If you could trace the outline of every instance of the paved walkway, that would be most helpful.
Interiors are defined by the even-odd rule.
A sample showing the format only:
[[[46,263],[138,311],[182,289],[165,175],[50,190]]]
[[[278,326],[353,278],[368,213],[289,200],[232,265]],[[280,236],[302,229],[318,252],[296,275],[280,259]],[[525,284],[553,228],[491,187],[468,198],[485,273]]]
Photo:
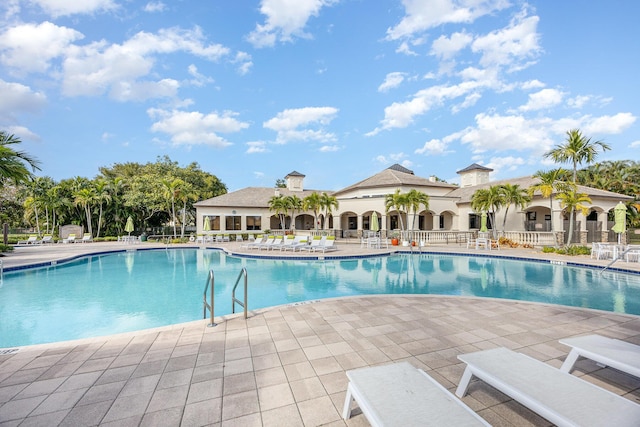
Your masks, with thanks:
[[[560,338],[592,332],[640,344],[640,317],[541,304],[475,298],[409,295],[353,297],[253,311],[247,320],[235,315],[219,319],[218,326],[209,328],[206,320],[114,336],[22,348],[0,354],[0,426],[181,426],[321,426],[367,426],[367,421],[357,410],[346,424],[340,416],[347,384],[345,370],[404,360],[424,369],[449,390],[454,390],[464,369],[456,355],[503,345],[559,367],[567,354],[567,348],[557,343]],[[546,426],[550,423],[478,380],[472,384],[464,402],[495,426]],[[640,379],[581,360],[573,373],[640,404]],[[3,260],[5,266],[68,258],[81,252],[117,249],[117,244],[56,245],[50,248],[22,248]],[[341,245],[340,254],[361,253],[358,245]],[[530,251],[513,252],[505,249],[501,255],[544,256]],[[454,245],[433,250],[462,250]]]

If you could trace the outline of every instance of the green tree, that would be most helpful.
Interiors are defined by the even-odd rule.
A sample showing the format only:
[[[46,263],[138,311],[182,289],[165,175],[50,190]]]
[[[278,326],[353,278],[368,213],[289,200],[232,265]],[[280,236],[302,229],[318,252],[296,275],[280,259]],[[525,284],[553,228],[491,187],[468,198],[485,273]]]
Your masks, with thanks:
[[[543,198],[549,198],[549,205],[551,216],[551,232],[555,231],[553,219],[553,195],[558,192],[565,191],[567,184],[564,180],[567,174],[567,171],[561,168],[545,171],[537,171],[533,176],[540,181],[536,184],[530,186],[528,190],[529,196],[533,197],[535,192],[539,192]]]
[[[577,168],[579,164],[585,163],[592,163],[598,155],[599,148],[603,151],[610,150],[610,146],[602,141],[593,141],[585,136],[577,129],[572,129],[566,132],[567,140],[562,144],[557,145],[548,152],[544,154],[544,158],[550,158],[557,163],[572,163],[573,167],[573,182],[577,183]]]
[[[74,204],[81,207],[84,211],[86,216],[87,232],[93,235],[92,220],[92,205],[97,201],[96,193],[94,188],[81,188],[74,193]]]
[[[502,202],[505,207],[505,212],[503,220],[502,229],[503,233],[505,232],[506,222],[509,208],[512,203],[524,210],[531,201],[531,198],[526,190],[517,185],[507,183],[500,186],[500,190],[502,194]]]
[[[426,193],[413,189],[406,194],[406,198],[407,206],[411,212],[413,212],[412,230],[415,230],[415,222],[421,206],[424,206],[427,210],[429,207],[429,197]]]
[[[394,193],[385,195],[385,209],[387,214],[390,210],[394,210],[398,212],[399,219],[401,228],[401,232],[405,230],[402,216],[407,210],[408,201],[407,200],[406,194],[402,194],[398,188]]]
[[[275,212],[276,215],[278,215],[283,232],[285,229],[286,215],[289,209],[287,198],[281,195],[275,195],[277,196],[272,196],[268,202],[270,210]]]
[[[23,151],[16,150],[12,147],[21,143],[22,141],[14,135],[12,135],[0,130],[0,186],[4,186],[8,182],[20,183],[29,181],[33,177],[32,172],[40,170],[39,166],[40,162]]]
[[[181,238],[183,238],[185,234],[186,219],[188,214],[188,210],[187,207],[189,202],[197,200],[197,194],[191,183],[183,182],[178,189],[176,196],[177,200],[181,201],[183,205],[181,211],[182,215],[181,226]]]
[[[477,212],[482,212],[484,211],[489,212],[488,218],[490,227],[493,231],[494,238],[496,233],[495,221],[496,215],[499,210],[504,204],[504,199],[500,185],[494,185],[487,188],[476,190],[472,196],[471,203],[471,207]]]
[[[303,209],[311,211],[314,213],[314,219],[315,229],[318,230],[318,214],[321,208],[321,200],[320,196],[317,192],[313,192],[307,196],[303,200]]]
[[[161,180],[164,192],[164,196],[168,199],[169,203],[171,218],[173,225],[174,238],[177,238],[177,222],[175,205],[176,197],[180,190],[180,188],[184,183],[184,181],[178,178],[169,178]]]
[[[329,215],[332,215],[333,209],[337,209],[339,207],[339,203],[336,197],[325,192],[320,195],[320,203],[321,207],[325,214],[324,220],[323,229],[328,229],[329,221]]]
[[[591,203],[591,199],[584,193],[578,193],[576,185],[570,185],[565,191],[560,193],[556,196],[560,202],[561,206],[565,209],[569,211],[569,227],[566,245],[570,245],[572,241],[575,218],[575,211],[580,210],[585,215],[587,215],[589,210],[585,203]]]
[[[286,196],[287,204],[291,210],[291,215],[290,228],[292,231],[295,227],[295,222],[296,212],[300,211],[303,207],[303,200],[296,195],[290,195]]]
[[[109,184],[106,180],[102,179],[95,180],[95,200],[98,204],[99,210],[96,237],[100,237],[100,235],[103,219],[103,210],[105,203],[109,203],[111,200],[111,195],[109,189]]]

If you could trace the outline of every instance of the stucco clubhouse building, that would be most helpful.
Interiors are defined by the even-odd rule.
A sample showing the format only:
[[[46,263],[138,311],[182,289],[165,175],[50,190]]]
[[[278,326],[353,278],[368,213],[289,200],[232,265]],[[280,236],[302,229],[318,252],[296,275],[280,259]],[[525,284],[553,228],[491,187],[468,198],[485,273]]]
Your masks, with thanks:
[[[197,233],[257,233],[267,230],[278,231],[281,227],[279,217],[269,209],[269,200],[276,195],[295,195],[302,199],[315,192],[332,194],[340,205],[329,214],[327,229],[322,230],[325,220],[323,213],[319,215],[318,227],[322,232],[334,234],[338,237],[358,237],[370,228],[372,214],[376,212],[381,232],[384,236],[400,229],[399,212],[385,210],[385,195],[394,193],[398,188],[402,194],[414,189],[429,195],[429,206],[421,211],[415,221],[415,230],[434,235],[477,231],[480,226],[480,212],[475,212],[471,207],[471,200],[475,190],[505,183],[516,184],[525,190],[539,181],[531,176],[499,181],[490,181],[491,169],[477,164],[473,164],[457,172],[460,176],[461,186],[438,181],[433,177],[425,178],[417,176],[410,170],[396,164],[368,178],[337,191],[304,189],[304,174],[294,171],[285,176],[286,188],[249,187],[195,203],[197,215]],[[546,234],[547,244],[549,238],[562,240],[564,232],[568,230],[568,221],[558,200],[554,197],[552,207],[549,199],[535,193],[532,201],[524,210],[514,205],[509,207],[505,230],[516,235],[518,241],[518,234]],[[610,240],[608,212],[613,210],[617,203],[629,201],[632,197],[579,185],[578,191],[591,197],[590,213],[586,216],[577,211],[575,227],[581,243]],[[293,227],[297,232],[306,231],[311,233],[316,229],[314,212],[304,211],[295,213]],[[496,215],[496,228],[501,231],[505,211],[504,207]],[[414,215],[402,213],[405,228],[411,228]],[[203,227],[205,217],[209,217],[210,231],[204,232]],[[290,228],[292,219],[287,215],[286,228]],[[552,220],[555,235],[550,234]]]

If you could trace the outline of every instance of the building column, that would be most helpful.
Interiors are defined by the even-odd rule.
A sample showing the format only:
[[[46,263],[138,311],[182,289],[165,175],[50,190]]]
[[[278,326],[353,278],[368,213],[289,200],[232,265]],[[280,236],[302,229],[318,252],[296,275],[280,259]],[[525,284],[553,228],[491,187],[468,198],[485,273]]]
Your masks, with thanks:
[[[607,222],[608,217],[608,213],[606,212],[598,212],[597,217],[597,219],[598,223],[602,224],[601,231],[600,241],[603,242],[607,242],[608,240],[608,220]]]
[[[576,212],[576,220],[580,219],[580,242],[578,242],[582,245],[586,245],[587,243],[587,223],[586,216],[581,213],[583,212]]]
[[[439,214],[436,214],[432,215],[432,229],[435,230],[440,230],[440,219],[441,215]]]

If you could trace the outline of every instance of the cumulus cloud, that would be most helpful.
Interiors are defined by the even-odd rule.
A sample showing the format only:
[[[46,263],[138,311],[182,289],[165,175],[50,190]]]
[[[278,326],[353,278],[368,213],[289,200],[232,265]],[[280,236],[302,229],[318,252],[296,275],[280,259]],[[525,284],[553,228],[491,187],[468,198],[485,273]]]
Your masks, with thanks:
[[[432,43],[431,54],[436,56],[443,60],[447,60],[453,57],[461,50],[467,47],[473,39],[472,36],[463,32],[458,32],[453,34],[449,37],[442,35]]]
[[[556,106],[561,103],[565,94],[563,92],[556,89],[544,89],[529,95],[528,102],[524,105],[520,106],[518,110],[525,111],[530,111],[546,109]]]
[[[339,110],[332,107],[306,107],[297,109],[288,109],[281,112],[274,117],[263,123],[263,127],[277,132],[276,143],[284,144],[289,142],[298,141],[313,141],[328,142],[336,140],[335,134],[329,132],[324,129],[336,116]]]
[[[150,2],[145,5],[144,10],[146,12],[153,13],[162,12],[166,10],[166,6],[163,2],[159,1],[154,1],[156,2]]]
[[[507,156],[505,157],[492,157],[488,163],[483,165],[494,170],[494,174],[497,175],[504,171],[511,172],[517,171],[519,167],[526,164],[526,160],[520,157]]]
[[[45,104],[47,99],[44,93],[40,92],[35,92],[29,87],[19,83],[9,82],[0,79],[0,92],[3,96],[0,96],[0,118],[7,122],[11,118],[15,117],[15,114],[25,112],[38,112]]]
[[[340,146],[336,145],[327,145],[320,147],[319,151],[322,152],[335,152],[340,150]]]
[[[582,126],[584,133],[588,135],[593,134],[618,134],[629,128],[637,119],[632,113],[619,113],[612,116],[607,115],[599,117],[587,117],[583,126]]]
[[[398,87],[405,79],[407,73],[399,72],[391,72],[386,75],[385,80],[378,88],[378,92],[386,92],[391,89]]]
[[[640,140],[632,142],[629,146],[631,148],[636,148],[640,147]]]
[[[69,48],[67,56],[63,64],[64,75],[63,82],[63,93],[68,96],[95,96],[107,92],[115,99],[123,101],[130,100],[140,100],[159,97],[173,96],[179,85],[174,79],[160,79],[156,81],[140,81],[151,73],[157,55],[184,52],[215,61],[228,54],[230,49],[218,44],[206,44],[201,30],[197,27],[191,30],[185,30],[178,28],[162,29],[155,33],[139,32],[122,44],[108,44],[104,41],[95,42],[85,46],[74,46]]]
[[[214,112],[207,114],[195,111],[189,112],[176,110],[148,109],[148,114],[151,119],[156,121],[151,126],[151,132],[161,132],[170,135],[171,140],[174,145],[210,145],[221,149],[232,144],[222,137],[218,133],[235,133],[247,128],[250,124],[237,120],[237,113],[226,111],[221,114]]]
[[[11,27],[0,35],[0,60],[3,65],[24,72],[38,72],[42,73],[48,70],[52,59],[62,56],[73,42],[85,37],[78,31],[65,27],[58,26],[50,22],[43,22],[39,24],[24,24]]]
[[[415,150],[415,154],[432,155],[430,156],[442,155],[454,152],[448,149],[449,144],[443,140],[437,139],[432,139],[426,142],[421,148]]]
[[[115,10],[118,6],[114,1],[110,0],[33,0],[27,0],[29,3],[37,5],[46,13],[54,17],[67,16],[77,14],[90,14]]]
[[[480,17],[508,7],[511,3],[507,0],[479,0],[470,2],[465,0],[439,0],[426,2],[419,0],[402,0],[405,10],[405,15],[397,26],[387,29],[387,39],[394,40],[410,37],[443,24],[458,23],[470,23]]]
[[[305,38],[312,37],[304,31],[304,29],[309,19],[318,15],[323,7],[330,6],[338,0],[261,0],[260,12],[267,17],[265,24],[257,24],[255,29],[247,36],[247,40],[255,47],[258,48],[274,46],[278,42],[291,42],[294,37]]]

